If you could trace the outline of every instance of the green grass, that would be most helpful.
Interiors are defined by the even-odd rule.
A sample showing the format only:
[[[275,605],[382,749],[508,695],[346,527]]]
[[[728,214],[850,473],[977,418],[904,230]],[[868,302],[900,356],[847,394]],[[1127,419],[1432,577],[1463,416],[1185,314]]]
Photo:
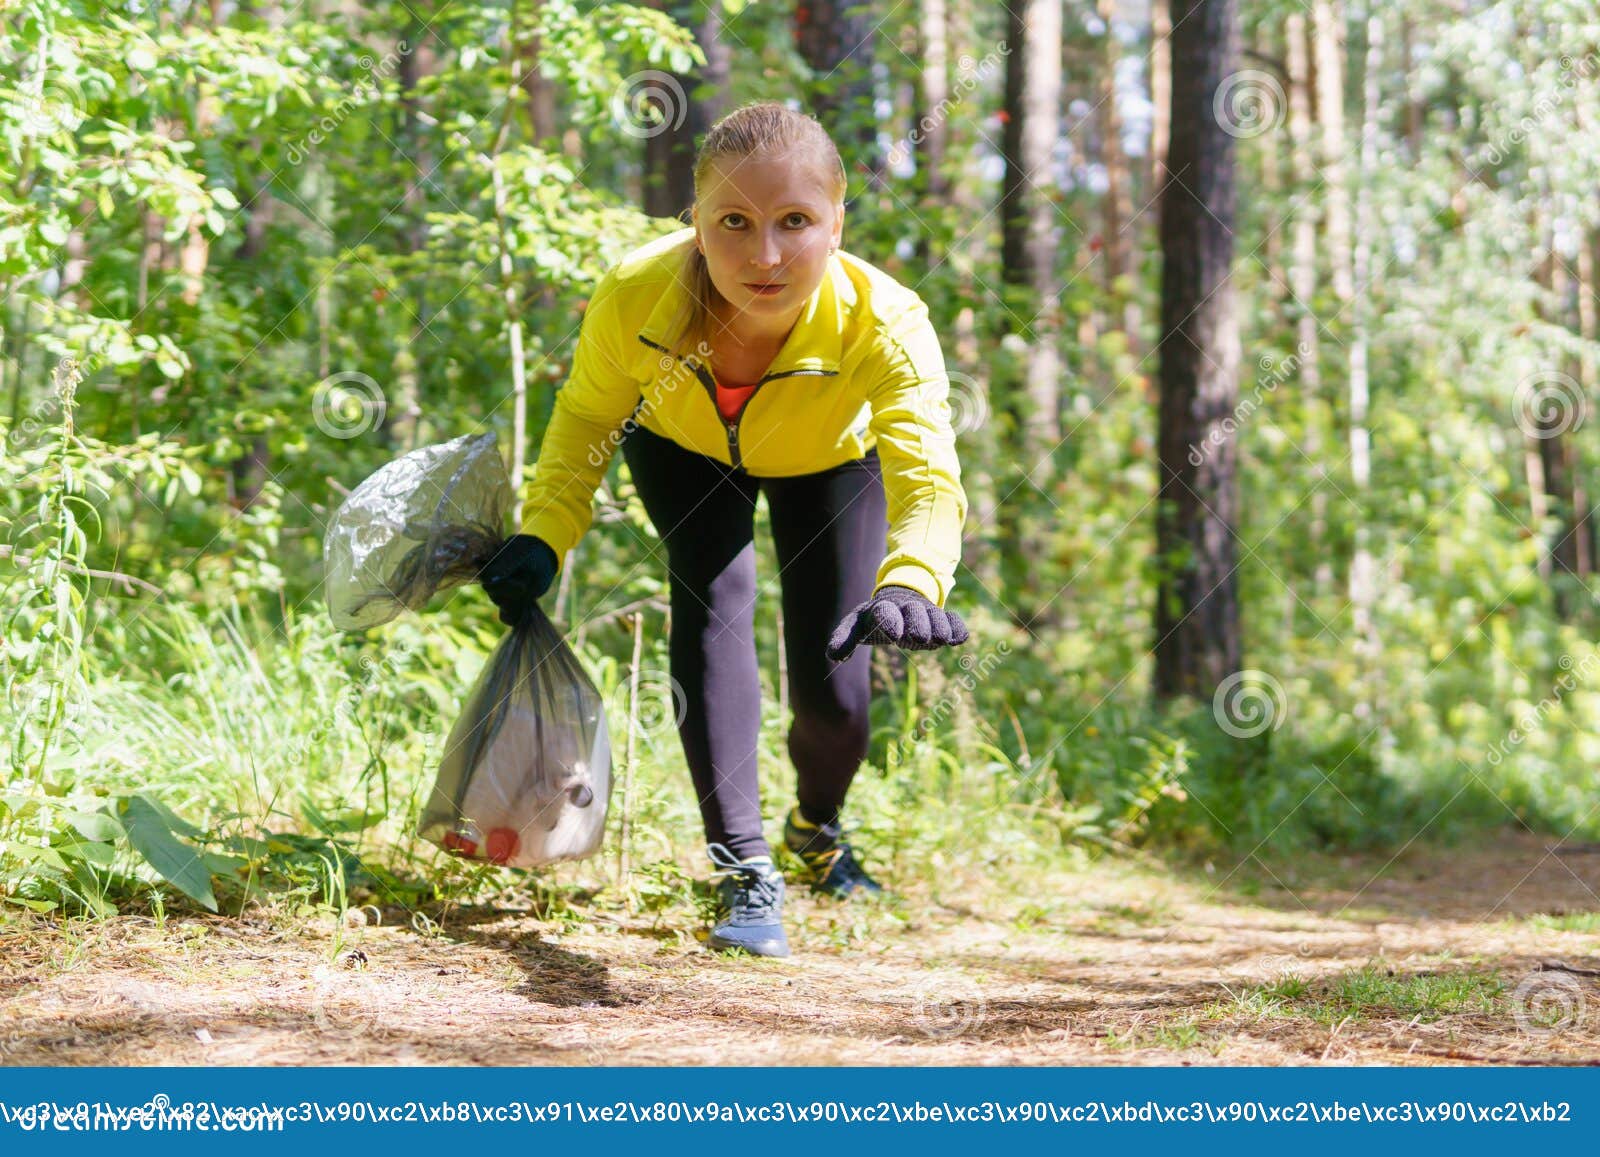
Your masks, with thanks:
[[[1438,972],[1402,973],[1378,963],[1331,977],[1312,980],[1289,974],[1267,984],[1250,987],[1207,1011],[1214,1018],[1237,1016],[1306,1018],[1323,1025],[1334,1025],[1349,1020],[1414,1019],[1429,1023],[1451,1014],[1493,1014],[1503,1011],[1505,985],[1497,972]]]
[[[1542,930],[1587,933],[1600,933],[1600,912],[1590,911],[1575,911],[1571,912],[1534,914],[1518,922],[1524,926]]]

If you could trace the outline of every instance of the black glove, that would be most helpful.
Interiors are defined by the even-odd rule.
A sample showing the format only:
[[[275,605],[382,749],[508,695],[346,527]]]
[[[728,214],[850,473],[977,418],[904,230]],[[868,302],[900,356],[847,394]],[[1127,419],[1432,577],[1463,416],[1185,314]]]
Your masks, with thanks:
[[[830,639],[826,651],[827,657],[838,662],[847,658],[857,645],[892,645],[911,650],[928,650],[965,643],[969,636],[966,626],[955,612],[939,608],[919,593],[906,587],[889,585],[855,608],[841,620]]]
[[[518,534],[506,539],[499,551],[479,569],[479,581],[499,610],[499,617],[506,625],[515,627],[521,624],[543,594],[549,589],[557,570],[557,558],[552,548],[537,536]]]

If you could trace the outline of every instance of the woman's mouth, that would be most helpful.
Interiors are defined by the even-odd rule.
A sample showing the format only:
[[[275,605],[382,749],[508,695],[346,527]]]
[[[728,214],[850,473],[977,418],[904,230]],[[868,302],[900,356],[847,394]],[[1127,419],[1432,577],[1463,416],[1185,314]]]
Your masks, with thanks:
[[[779,283],[746,283],[746,287],[756,294],[764,296],[771,296],[780,293],[787,285]]]

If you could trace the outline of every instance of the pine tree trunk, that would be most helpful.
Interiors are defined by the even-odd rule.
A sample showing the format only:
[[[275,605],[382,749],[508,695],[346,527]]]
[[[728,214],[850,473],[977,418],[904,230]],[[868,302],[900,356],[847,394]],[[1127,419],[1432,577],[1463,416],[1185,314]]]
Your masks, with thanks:
[[[1323,396],[1320,331],[1315,306],[1318,280],[1316,191],[1318,180],[1314,156],[1311,61],[1309,31],[1304,15],[1297,11],[1287,15],[1285,24],[1286,56],[1289,85],[1290,168],[1292,188],[1293,238],[1289,281],[1294,312],[1300,391],[1305,427],[1301,447],[1315,474],[1309,505],[1310,556],[1315,559],[1313,590],[1324,595],[1332,586],[1332,569],[1323,546],[1327,538],[1327,499],[1323,433],[1328,418]]]
[[[1047,504],[1054,479],[1053,455],[1060,441],[1058,331],[1059,298],[1055,210],[1046,193],[1054,186],[1053,151],[1060,132],[1062,25],[1061,0],[1019,0],[1008,5],[1008,43],[1014,46],[1006,65],[1006,115],[1002,140],[1005,165],[1000,210],[1002,225],[1001,281],[1008,288],[1004,326],[1025,343],[1019,384],[1008,381],[1001,391],[1012,437],[1008,448],[1022,475],[1000,507],[1000,545],[1017,583],[1011,607],[1018,622],[1032,631],[1038,608],[1049,604],[1035,582],[1039,552],[1045,548],[1049,525],[1039,526],[1033,512],[1042,498]]]
[[[708,63],[702,71],[689,74],[672,74],[678,88],[664,91],[653,101],[663,123],[652,127],[645,141],[644,211],[652,216],[676,218],[686,222],[694,199],[693,168],[695,143],[722,114],[723,95],[728,83],[730,53],[720,39],[721,15],[718,5],[681,0],[667,7],[675,22],[692,29]],[[701,100],[692,95],[703,85],[714,87],[714,94]]]
[[[1231,271],[1236,200],[1233,140],[1213,114],[1213,96],[1235,63],[1238,33],[1235,0],[1173,0],[1171,126],[1167,181],[1161,195],[1160,236],[1163,259],[1161,313],[1157,556],[1163,562],[1157,588],[1154,692],[1161,699],[1187,695],[1209,698],[1223,679],[1240,668],[1242,651],[1236,567],[1237,488],[1235,447],[1230,438],[1208,439],[1236,409],[1240,348]]]
[[[1349,376],[1349,438],[1352,496],[1362,508],[1357,511],[1353,553],[1348,581],[1355,650],[1362,677],[1354,714],[1359,718],[1370,717],[1380,697],[1371,682],[1381,673],[1381,644],[1374,615],[1376,599],[1376,573],[1365,506],[1369,498],[1371,468],[1368,417],[1369,393],[1369,304],[1373,221],[1371,189],[1377,177],[1377,122],[1383,30],[1381,18],[1371,11],[1366,21],[1367,45],[1363,75],[1363,101],[1353,274],[1361,295],[1353,307]]]

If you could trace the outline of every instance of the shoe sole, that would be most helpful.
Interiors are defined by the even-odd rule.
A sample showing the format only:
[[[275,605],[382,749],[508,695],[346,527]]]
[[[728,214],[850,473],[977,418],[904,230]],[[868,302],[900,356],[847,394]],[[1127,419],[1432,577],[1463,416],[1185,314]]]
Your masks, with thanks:
[[[769,940],[753,942],[736,942],[721,939],[714,934],[707,939],[708,947],[720,951],[741,950],[757,956],[777,958],[787,957],[791,954],[787,941]]]

